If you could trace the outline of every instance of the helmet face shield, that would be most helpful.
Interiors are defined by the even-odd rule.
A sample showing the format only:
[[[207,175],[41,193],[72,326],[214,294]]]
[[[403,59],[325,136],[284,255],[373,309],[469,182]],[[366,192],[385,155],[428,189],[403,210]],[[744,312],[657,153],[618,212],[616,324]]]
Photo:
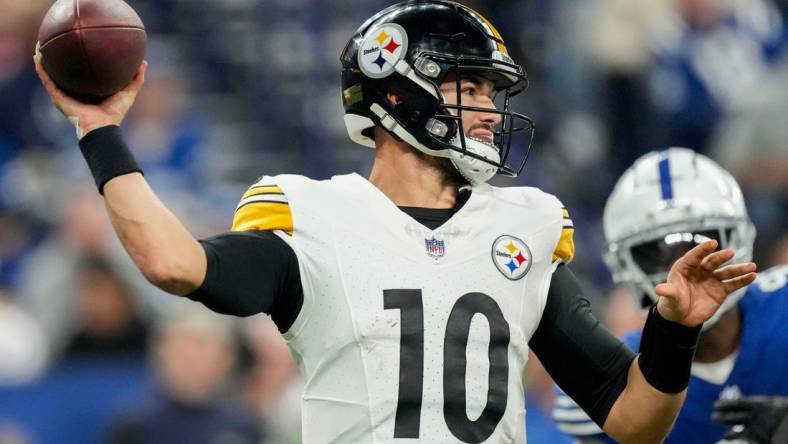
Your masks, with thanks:
[[[673,263],[699,244],[712,239],[716,240],[721,247],[725,249],[725,230],[719,229],[717,230],[707,230],[692,232],[688,231],[668,233],[656,239],[633,245],[630,249],[630,253],[634,262],[646,275],[667,274]]]
[[[748,221],[711,219],[703,221],[694,221],[663,227],[656,227],[652,232],[642,233],[606,245],[606,262],[622,276],[617,280],[640,284],[641,290],[649,293],[655,302],[657,298],[652,291],[655,285],[665,282],[669,271],[675,262],[696,246],[709,240],[717,240],[719,249],[732,248],[736,254],[735,263],[747,261],[751,256],[751,248],[752,228]]]

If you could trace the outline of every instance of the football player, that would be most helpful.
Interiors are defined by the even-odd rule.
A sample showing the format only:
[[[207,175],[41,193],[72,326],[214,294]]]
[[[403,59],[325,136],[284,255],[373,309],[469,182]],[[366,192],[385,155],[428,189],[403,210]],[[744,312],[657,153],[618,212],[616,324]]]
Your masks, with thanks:
[[[441,442],[492,443],[524,441],[524,406],[521,374],[531,346],[554,377],[587,408],[600,426],[623,442],[657,442],[667,433],[682,403],[698,331],[727,295],[754,280],[755,263],[720,266],[734,256],[731,249],[715,252],[716,241],[704,242],[677,261],[667,282],[655,290],[663,297],[649,319],[641,354],[637,358],[597,323],[567,264],[574,254],[572,221],[558,199],[534,188],[498,188],[485,184],[495,174],[514,176],[522,170],[531,136],[531,120],[510,110],[510,98],[525,89],[526,74],[510,57],[498,31],[479,13],[448,0],[406,1],[379,12],[360,27],[342,52],[342,96],[350,139],[376,150],[370,178],[352,174],[321,181],[293,175],[263,176],[241,197],[230,232],[198,242],[154,196],[117,129],[144,80],[144,64],[130,87],[98,106],[83,105],[60,92],[37,64],[40,75],[55,103],[79,128],[81,148],[107,206],[113,226],[134,261],[150,281],[170,293],[187,296],[219,312],[240,315],[268,312],[277,324],[306,378],[303,402],[303,442]]]
[[[665,280],[672,263],[700,243],[712,238],[721,246],[735,250],[734,264],[751,261],[755,230],[748,216],[741,190],[733,177],[710,159],[685,148],[672,148],[661,152],[652,152],[640,158],[620,178],[606,204],[603,223],[607,243],[604,258],[616,282],[627,283],[637,308],[649,307],[659,299],[652,288]],[[761,272],[756,283],[732,293],[704,324],[692,365],[687,398],[667,443],[716,443],[723,435],[725,428],[711,420],[715,401],[735,401],[742,396],[763,395],[788,395],[788,323],[788,265]],[[600,430],[567,395],[559,394],[554,413],[559,429],[586,442],[607,441]],[[640,330],[625,335],[623,341],[633,349],[637,349],[642,337]]]

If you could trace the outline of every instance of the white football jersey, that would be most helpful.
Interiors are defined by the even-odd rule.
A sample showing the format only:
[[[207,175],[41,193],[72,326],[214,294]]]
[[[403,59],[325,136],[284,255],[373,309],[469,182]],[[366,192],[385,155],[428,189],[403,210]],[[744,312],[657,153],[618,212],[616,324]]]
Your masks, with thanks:
[[[406,214],[373,185],[356,173],[321,181],[290,175],[263,178],[249,189],[236,209],[234,230],[273,229],[294,249],[299,263],[304,295],[303,308],[285,337],[306,379],[302,405],[303,443],[523,443],[525,439],[525,413],[522,373],[528,357],[528,343],[542,316],[552,273],[559,261],[572,259],[572,224],[558,199],[534,188],[497,188],[486,184],[474,187],[467,203],[437,230],[430,230]]]

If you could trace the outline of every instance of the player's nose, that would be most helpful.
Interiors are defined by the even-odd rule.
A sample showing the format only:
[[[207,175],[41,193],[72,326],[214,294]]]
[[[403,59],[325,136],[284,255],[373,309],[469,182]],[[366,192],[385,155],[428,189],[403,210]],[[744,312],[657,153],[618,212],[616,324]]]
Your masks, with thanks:
[[[490,111],[479,112],[479,119],[483,122],[488,124],[491,128],[495,128],[501,123],[502,119],[501,114],[497,113],[495,104],[491,97],[485,97],[480,104],[479,108],[489,109]]]

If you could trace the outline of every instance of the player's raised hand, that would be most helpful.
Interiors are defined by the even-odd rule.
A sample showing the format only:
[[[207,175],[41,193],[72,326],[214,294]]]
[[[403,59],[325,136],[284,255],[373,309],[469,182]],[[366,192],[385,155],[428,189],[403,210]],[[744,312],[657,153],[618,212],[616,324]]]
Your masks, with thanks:
[[[97,104],[84,103],[70,96],[58,87],[46,72],[41,62],[41,55],[37,49],[34,59],[36,71],[54,104],[76,127],[79,139],[94,129],[109,125],[119,125],[133,104],[136,97],[144,82],[147,65],[146,61],[142,62],[133,80],[122,90]]]
[[[655,291],[660,298],[657,307],[661,316],[669,320],[691,327],[699,325],[711,317],[729,294],[753,282],[756,277],[756,265],[751,262],[721,267],[735,256],[732,249],[716,251],[717,241],[709,240],[695,247],[675,262],[669,273],[667,282],[656,286]]]

